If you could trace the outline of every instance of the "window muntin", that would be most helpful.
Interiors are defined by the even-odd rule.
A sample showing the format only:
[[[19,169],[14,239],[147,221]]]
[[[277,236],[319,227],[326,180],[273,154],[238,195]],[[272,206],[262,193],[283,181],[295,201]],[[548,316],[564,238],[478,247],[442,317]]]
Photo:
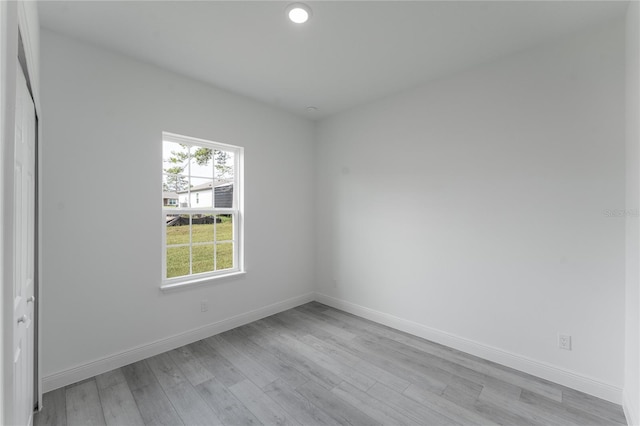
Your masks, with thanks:
[[[236,273],[243,270],[242,257],[242,148],[163,132],[163,191],[177,194],[175,205],[163,206],[163,284],[168,285],[199,280]]]

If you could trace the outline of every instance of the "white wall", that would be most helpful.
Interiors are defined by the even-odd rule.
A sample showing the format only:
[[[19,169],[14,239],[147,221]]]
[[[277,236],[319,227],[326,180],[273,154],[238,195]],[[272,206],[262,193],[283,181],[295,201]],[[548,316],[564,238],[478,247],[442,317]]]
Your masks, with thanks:
[[[42,83],[44,147],[43,156],[43,277],[42,347],[45,388],[50,389],[148,355],[259,316],[309,299],[313,284],[314,250],[313,170],[312,165],[314,126],[308,121],[243,98],[45,30],[42,34]],[[245,147],[246,263],[248,273],[242,278],[171,293],[160,293],[161,267],[161,144],[162,130]],[[200,313],[200,300],[208,299],[209,312]],[[272,182],[279,182],[279,191],[271,191]]]
[[[624,406],[629,424],[636,425],[640,424],[640,348],[640,317],[639,313],[640,295],[639,289],[640,281],[640,228],[638,215],[633,213],[637,212],[640,207],[640,107],[639,103],[640,93],[640,8],[638,2],[630,2],[626,19],[626,157],[627,172],[626,183],[626,198],[628,214],[626,220],[626,290],[625,299],[626,303],[625,364]]]
[[[316,159],[318,189],[317,276],[320,300],[620,403],[623,383],[624,341],[625,217],[607,217],[606,210],[616,214],[625,209],[624,60],[624,22],[617,22],[433,82],[406,93],[360,107],[319,123]],[[573,335],[573,351],[557,348],[557,333]]]

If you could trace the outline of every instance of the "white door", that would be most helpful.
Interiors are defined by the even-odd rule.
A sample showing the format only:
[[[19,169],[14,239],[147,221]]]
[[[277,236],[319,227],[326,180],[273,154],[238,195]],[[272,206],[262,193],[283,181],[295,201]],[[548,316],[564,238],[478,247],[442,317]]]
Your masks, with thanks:
[[[14,200],[14,215],[15,224],[13,241],[14,265],[14,385],[15,394],[14,398],[16,410],[14,420],[17,425],[31,425],[33,420],[34,346],[34,256],[35,240],[34,236],[35,222],[35,108],[29,92],[25,78],[19,65],[17,71],[14,170],[15,175]]]

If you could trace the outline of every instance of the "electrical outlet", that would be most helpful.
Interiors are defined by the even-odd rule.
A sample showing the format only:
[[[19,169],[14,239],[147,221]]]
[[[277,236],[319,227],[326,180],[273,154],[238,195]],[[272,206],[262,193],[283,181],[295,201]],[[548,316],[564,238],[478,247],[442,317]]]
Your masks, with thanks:
[[[568,335],[559,334],[558,337],[558,347],[561,349],[570,350],[572,349],[571,344],[571,337],[572,336]]]
[[[207,300],[202,300],[201,303],[201,312],[207,312],[208,310],[208,304]]]

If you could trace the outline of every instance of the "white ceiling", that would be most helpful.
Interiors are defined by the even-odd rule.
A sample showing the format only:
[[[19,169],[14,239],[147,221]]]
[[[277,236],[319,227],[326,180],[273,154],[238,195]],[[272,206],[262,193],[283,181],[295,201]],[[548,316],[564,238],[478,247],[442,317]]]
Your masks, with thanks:
[[[307,24],[299,25],[288,22],[284,11],[289,2],[263,1],[40,1],[39,8],[42,25],[57,32],[77,37],[207,83],[266,102],[311,118],[321,118],[351,107],[410,88],[448,73],[528,48],[556,37],[623,16],[628,2],[604,1],[466,1],[309,1],[314,16]],[[308,106],[318,107],[317,113],[306,112]]]

